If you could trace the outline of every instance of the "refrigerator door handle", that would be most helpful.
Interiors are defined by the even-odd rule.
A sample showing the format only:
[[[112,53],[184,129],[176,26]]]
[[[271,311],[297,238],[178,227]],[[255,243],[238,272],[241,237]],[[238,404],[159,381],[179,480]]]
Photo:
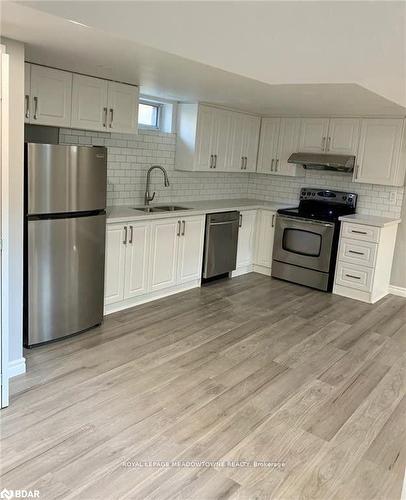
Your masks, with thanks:
[[[127,226],[124,226],[124,235],[123,244],[126,245],[127,243]]]

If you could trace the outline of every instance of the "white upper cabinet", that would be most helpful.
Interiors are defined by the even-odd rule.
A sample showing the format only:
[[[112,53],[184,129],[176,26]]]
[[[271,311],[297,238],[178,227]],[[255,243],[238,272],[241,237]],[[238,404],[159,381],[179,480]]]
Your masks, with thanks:
[[[320,153],[325,151],[327,141],[329,121],[329,118],[303,118],[302,121],[299,145],[299,152]]]
[[[301,118],[263,118],[262,120],[258,158],[257,172],[266,173],[274,175],[299,176],[304,174],[303,168],[299,166],[287,163],[290,155],[298,150],[301,122]]]
[[[357,165],[354,172],[354,181],[359,182],[384,185],[403,186],[405,178],[406,160],[405,150],[404,119],[363,119],[361,123],[361,127],[359,147],[357,158]]]
[[[211,171],[254,171],[255,169],[259,130],[259,117],[242,113],[227,110],[203,104],[180,104],[178,110],[176,157],[176,168],[182,170]]]
[[[279,138],[280,124],[281,118],[262,118],[257,167],[257,172],[264,173],[273,173],[277,154]]]
[[[71,104],[72,74],[68,72],[36,65],[25,64],[25,120],[27,123],[51,126],[68,127],[71,122]]]
[[[108,82],[97,78],[74,74],[73,77],[72,102],[72,118],[71,127],[76,128],[103,131],[107,131],[108,109],[107,99],[108,93]]]
[[[195,139],[195,149],[194,166],[196,170],[224,170],[226,166],[227,144],[227,140],[229,136],[229,117],[227,112],[223,110],[206,106],[200,106],[198,112],[197,132]]]
[[[329,125],[329,129],[326,144],[326,152],[334,154],[341,154],[356,155],[358,147],[360,131],[360,119],[348,118],[331,118]]]
[[[54,69],[33,64],[25,63],[25,96],[24,119],[26,123],[63,127],[68,127],[100,131],[110,131],[126,133],[136,133],[138,126],[138,102],[139,94],[138,87]]]
[[[256,170],[260,124],[260,117],[248,115],[243,115],[242,124],[242,155],[241,153],[242,161],[242,166],[244,171],[254,172]],[[238,170],[238,163],[235,169],[232,170]]]
[[[293,164],[289,164],[288,160],[292,153],[297,152],[300,137],[301,119],[295,118],[281,118],[280,131],[276,159],[274,167],[274,173],[278,175],[297,176],[304,176],[304,169],[301,167]]]
[[[136,87],[120,83],[108,81],[108,127],[110,131],[125,133],[136,133],[138,126],[138,103],[139,97],[138,88]]]
[[[30,107],[31,101],[30,103],[31,87],[31,66],[29,63],[25,63],[24,68],[24,119],[25,123],[30,123]]]

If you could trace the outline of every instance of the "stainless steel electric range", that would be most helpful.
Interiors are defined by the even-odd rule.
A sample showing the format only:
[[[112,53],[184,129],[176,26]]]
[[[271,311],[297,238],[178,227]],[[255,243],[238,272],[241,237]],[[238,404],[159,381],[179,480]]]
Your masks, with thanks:
[[[326,291],[331,291],[333,286],[340,225],[339,216],[355,213],[358,194],[317,188],[302,188],[300,194],[300,201],[298,207],[277,210],[273,251],[272,276],[277,278]]]

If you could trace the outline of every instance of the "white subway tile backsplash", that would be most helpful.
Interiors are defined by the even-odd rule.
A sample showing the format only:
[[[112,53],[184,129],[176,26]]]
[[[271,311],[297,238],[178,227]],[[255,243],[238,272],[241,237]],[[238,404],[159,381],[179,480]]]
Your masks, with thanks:
[[[176,134],[168,134],[157,131],[140,129],[138,135],[65,129],[60,129],[60,142],[64,144],[78,144],[106,146],[108,150],[108,174],[107,201],[108,205],[133,205],[142,204],[143,200],[147,170],[153,164],[160,164],[167,169],[170,181],[170,187],[164,188],[161,173],[157,171],[152,174],[151,190],[156,192],[155,202],[190,201],[202,199],[253,198],[297,205],[300,187],[322,187],[358,193],[358,212],[367,214],[394,217],[400,217],[404,188],[353,183],[349,175],[310,171],[306,171],[304,177],[298,178],[251,173],[187,172],[175,170],[175,154]],[[390,195],[392,191],[396,192],[396,203],[390,203]]]

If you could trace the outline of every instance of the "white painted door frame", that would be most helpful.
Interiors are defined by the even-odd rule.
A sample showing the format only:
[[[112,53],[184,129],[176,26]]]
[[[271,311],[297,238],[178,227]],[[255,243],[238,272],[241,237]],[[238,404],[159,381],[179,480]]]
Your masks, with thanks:
[[[0,408],[8,406],[9,402],[8,348],[9,332],[9,314],[8,291],[9,277],[8,266],[9,204],[9,127],[8,123],[9,119],[9,57],[5,52],[5,46],[0,45],[0,55],[1,59],[0,70],[1,87],[0,104],[0,148],[1,152],[0,157],[1,166],[0,191],[0,217],[1,239],[0,238],[1,252],[0,281],[1,286],[0,301],[0,329],[1,335],[0,352],[1,374],[1,389]]]

